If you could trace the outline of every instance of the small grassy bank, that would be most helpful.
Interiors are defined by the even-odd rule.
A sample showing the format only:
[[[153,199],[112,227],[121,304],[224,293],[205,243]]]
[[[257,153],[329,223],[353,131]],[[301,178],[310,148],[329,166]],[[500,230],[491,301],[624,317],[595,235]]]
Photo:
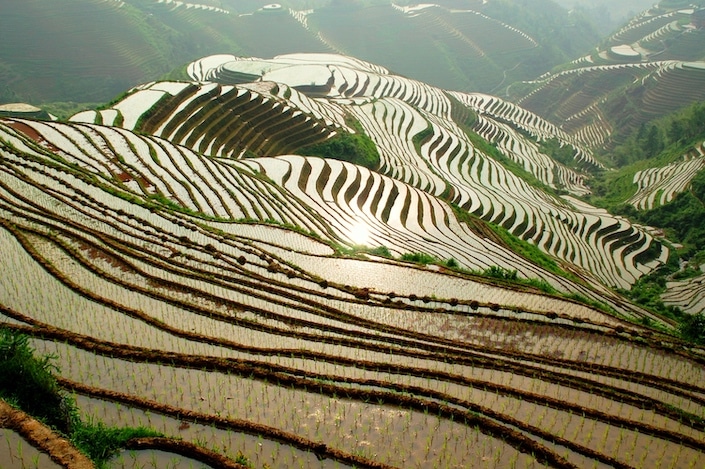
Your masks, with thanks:
[[[359,165],[372,170],[377,170],[381,164],[381,157],[375,144],[372,140],[365,132],[361,124],[356,120],[349,118],[348,125],[355,129],[356,133],[351,133],[340,131],[334,136],[322,142],[299,149],[298,153],[305,156],[316,156],[341,160]]]
[[[161,436],[158,432],[143,427],[137,428],[127,428],[109,427],[100,422],[83,420],[79,414],[75,401],[61,390],[52,372],[59,371],[51,362],[54,357],[50,356],[38,357],[29,344],[28,337],[0,326],[0,397],[13,406],[36,418],[54,430],[67,437],[71,443],[94,462],[98,468],[105,467],[108,460],[134,438]]]

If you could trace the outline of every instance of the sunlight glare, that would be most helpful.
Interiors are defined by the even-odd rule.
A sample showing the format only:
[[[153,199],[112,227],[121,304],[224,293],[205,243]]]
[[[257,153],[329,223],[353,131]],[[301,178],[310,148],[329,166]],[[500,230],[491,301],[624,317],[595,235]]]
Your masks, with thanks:
[[[358,221],[353,224],[350,230],[349,235],[350,240],[356,245],[364,246],[369,244],[370,238],[370,233],[368,225],[364,222]]]

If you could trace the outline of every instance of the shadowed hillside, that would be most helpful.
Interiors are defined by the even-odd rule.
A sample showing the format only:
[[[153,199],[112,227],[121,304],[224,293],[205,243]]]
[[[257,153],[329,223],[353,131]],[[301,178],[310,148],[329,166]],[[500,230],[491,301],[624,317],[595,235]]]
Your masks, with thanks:
[[[269,57],[293,52],[335,52],[353,55],[386,66],[399,73],[450,89],[488,91],[520,79],[529,79],[589,49],[599,39],[585,20],[548,2],[529,6],[515,0],[458,2],[442,0],[438,6],[416,9],[387,1],[344,3],[291,1],[277,8],[264,8],[265,2],[204,1],[191,3],[162,0],[67,0],[61,4],[48,0],[29,0],[4,4],[0,22],[0,40],[4,45],[0,53],[0,103],[22,101],[37,104],[62,101],[85,103],[105,102],[136,83],[157,79],[173,71],[172,76],[184,77],[180,70],[183,64],[202,56],[226,52],[247,56]]]

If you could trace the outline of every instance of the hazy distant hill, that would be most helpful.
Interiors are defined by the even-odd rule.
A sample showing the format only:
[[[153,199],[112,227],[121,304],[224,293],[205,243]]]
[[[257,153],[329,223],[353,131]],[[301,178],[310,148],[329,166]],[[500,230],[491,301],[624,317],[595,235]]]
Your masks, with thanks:
[[[28,0],[21,2],[4,2],[0,19],[0,102],[26,101],[37,104],[54,101],[99,102],[108,100],[136,83],[156,79],[198,57],[219,53],[233,53],[266,57],[295,52],[335,52],[349,54],[384,65],[399,73],[450,89],[488,91],[517,80],[530,79],[588,50],[599,38],[591,26],[579,16],[571,16],[548,0],[529,4],[514,0],[498,0],[491,2],[442,0],[435,6],[414,8],[386,1],[364,2],[285,2],[281,8],[264,8],[266,1],[205,1],[189,3],[151,0],[68,0],[60,2],[48,0]]]
[[[618,142],[631,132],[650,121],[705,98],[705,29],[694,27],[694,8],[668,7],[669,2],[662,2],[662,6],[645,11],[612,35],[591,53],[534,80],[515,84],[505,90],[513,101],[551,121],[592,148],[609,147]]]
[[[576,8],[581,10],[590,18],[601,33],[606,34],[610,33],[622,25],[641,12],[653,6],[655,2],[652,0],[622,0],[618,2],[605,0],[553,0],[558,4],[565,8],[570,9]]]

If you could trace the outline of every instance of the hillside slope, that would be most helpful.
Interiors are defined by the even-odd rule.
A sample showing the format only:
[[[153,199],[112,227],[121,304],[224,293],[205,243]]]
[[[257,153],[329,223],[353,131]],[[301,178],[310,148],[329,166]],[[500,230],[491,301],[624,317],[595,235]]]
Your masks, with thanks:
[[[599,38],[580,17],[575,18],[549,1],[540,10],[515,0],[458,2],[443,0],[428,8],[410,9],[389,1],[365,2],[286,2],[279,8],[264,8],[265,2],[218,1],[184,2],[148,0],[68,0],[60,4],[49,0],[6,3],[0,18],[0,41],[5,45],[0,52],[0,103],[22,101],[37,104],[60,101],[87,103],[105,102],[134,84],[156,79],[175,70],[178,75],[183,64],[202,56],[228,51],[241,55],[266,57],[295,52],[335,52],[353,55],[382,64],[402,74],[451,89],[487,91],[519,79],[529,79],[589,49]],[[536,27],[540,23],[553,25],[549,28]]]
[[[696,8],[668,7],[668,1],[643,13],[613,35],[592,53],[535,80],[510,87],[506,91],[512,101],[554,123],[589,147],[611,149],[633,131],[652,120],[668,114],[688,105],[705,99],[705,29],[694,27]]]
[[[186,85],[159,83],[136,88],[110,110],[76,115],[75,121],[104,122],[103,115],[124,116],[117,120],[130,129],[148,131],[216,156],[258,155],[257,151],[282,150],[279,155],[295,149],[292,145],[302,133],[292,127],[283,130],[276,115],[299,114],[312,133],[350,131],[345,117],[353,118],[378,147],[381,158],[378,172],[445,200],[480,218],[500,226],[572,266],[577,274],[594,284],[593,276],[603,284],[625,288],[665,260],[668,252],[647,231],[588,206],[567,194],[586,194],[581,173],[545,155],[538,142],[552,138],[564,145],[575,145],[571,164],[595,166],[591,156],[558,128],[516,106],[482,94],[449,93],[422,83],[395,75],[379,66],[345,56],[294,54],[268,60],[221,55],[205,58],[187,67],[199,85],[184,92]],[[233,139],[234,149],[220,137],[223,128],[247,130],[223,133]],[[245,105],[255,108],[244,128],[241,123]],[[558,196],[554,189],[566,190],[566,196]],[[492,142],[497,148],[482,143],[484,138]],[[278,142],[289,142],[286,151]],[[258,76],[256,83],[242,83]],[[297,90],[313,94],[309,98]],[[365,187],[365,179],[356,184]]]
[[[0,296],[0,323],[31,336],[35,349],[56,355],[63,387],[79,394],[80,409],[113,424],[128,420],[231,453],[242,451],[257,465],[324,467],[330,459],[343,467],[504,467],[508,466],[574,468],[599,463],[626,468],[658,453],[652,468],[692,465],[703,458],[703,350],[565,298],[472,276],[367,255],[361,258],[339,257],[330,241],[351,242],[354,222],[362,219],[373,242],[393,240],[406,248],[438,244],[447,254],[510,259],[513,265],[541,271],[489,240],[478,237],[443,203],[410,186],[345,163],[293,156],[236,160],[205,157],[159,138],[110,127],[7,119],[0,122],[0,242],[4,258]],[[238,217],[270,220],[271,226],[233,221]],[[307,226],[316,229],[318,237],[304,232]],[[285,228],[291,219],[303,228]]]

